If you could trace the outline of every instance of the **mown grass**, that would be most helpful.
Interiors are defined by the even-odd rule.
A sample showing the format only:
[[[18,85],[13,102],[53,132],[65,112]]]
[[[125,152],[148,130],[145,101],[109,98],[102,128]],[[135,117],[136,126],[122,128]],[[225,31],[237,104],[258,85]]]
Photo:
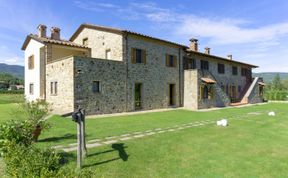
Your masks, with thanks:
[[[256,115],[240,120],[230,120],[230,126],[225,128],[219,127],[214,124],[199,127],[195,127],[179,131],[166,133],[118,143],[123,145],[122,152],[109,146],[105,146],[97,148],[89,149],[89,154],[84,163],[84,169],[92,169],[95,173],[94,177],[286,177],[288,173],[288,154],[287,149],[288,127],[287,104],[271,104],[261,106],[256,108],[264,112],[271,109],[276,110],[276,117],[268,117],[267,114],[263,115]],[[70,155],[70,163],[66,166],[76,167],[76,154],[75,152]],[[128,157],[126,161],[123,158],[123,150]],[[247,108],[241,108],[241,110],[251,110]],[[239,114],[235,111],[234,114]]]
[[[88,157],[85,159],[83,171],[93,170],[92,177],[187,177],[286,177],[288,174],[288,152],[286,151],[288,146],[288,109],[288,104],[270,103],[272,104],[257,105],[240,108],[230,108],[206,112],[195,112],[184,110],[176,110],[170,111],[127,116],[92,119],[87,119],[86,124],[87,140],[110,136],[114,136],[139,131],[144,131],[157,128],[164,128],[200,120],[216,120],[224,118],[229,119],[229,126],[225,128],[216,126],[216,124],[212,124],[173,132],[168,132],[147,137],[126,141],[122,141],[113,145],[102,146],[96,148],[88,149]],[[48,147],[52,145],[64,145],[76,142],[76,124],[70,120],[72,119],[55,116],[47,121],[53,126],[50,130],[43,132],[37,145],[41,147]],[[76,152],[64,154],[68,162],[63,166],[72,168],[76,167]],[[12,110],[18,105],[14,104],[0,104],[0,119],[9,117],[9,113],[3,114],[3,111]],[[276,111],[276,117],[270,117],[266,114],[270,111]],[[242,119],[232,119],[238,116],[244,117]]]
[[[0,104],[8,104],[15,103],[19,103],[24,101],[24,95],[22,94],[0,94]]]

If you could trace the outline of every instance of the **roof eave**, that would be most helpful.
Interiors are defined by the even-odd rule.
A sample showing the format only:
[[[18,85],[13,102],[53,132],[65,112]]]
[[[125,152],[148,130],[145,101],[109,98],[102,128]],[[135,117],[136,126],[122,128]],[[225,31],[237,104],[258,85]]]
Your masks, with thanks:
[[[222,57],[209,54],[202,53],[197,51],[188,51],[186,48],[186,52],[191,53],[192,53],[204,56],[215,58],[229,62],[236,63],[243,65],[250,66],[248,67],[254,68],[258,68],[259,66],[254,65],[246,63],[240,62],[241,61],[230,60]]]

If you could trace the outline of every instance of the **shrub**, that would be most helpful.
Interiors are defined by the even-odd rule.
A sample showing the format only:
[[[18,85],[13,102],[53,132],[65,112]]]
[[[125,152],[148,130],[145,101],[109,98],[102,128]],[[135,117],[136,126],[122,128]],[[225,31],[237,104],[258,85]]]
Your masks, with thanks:
[[[24,94],[24,90],[0,90],[0,94]]]
[[[55,177],[55,176],[60,168],[59,156],[52,150],[50,149],[43,150],[35,147],[33,145],[27,146],[21,144],[17,144],[14,142],[9,142],[8,147],[9,147],[8,151],[4,155],[4,159],[6,166],[6,173],[12,177]]]
[[[12,142],[16,144],[20,144],[26,146],[31,145],[33,134],[32,136],[33,131],[33,127],[31,127],[31,123],[30,123],[26,121],[19,121],[11,120],[0,125],[0,155],[3,156],[3,154],[9,150],[9,144]]]

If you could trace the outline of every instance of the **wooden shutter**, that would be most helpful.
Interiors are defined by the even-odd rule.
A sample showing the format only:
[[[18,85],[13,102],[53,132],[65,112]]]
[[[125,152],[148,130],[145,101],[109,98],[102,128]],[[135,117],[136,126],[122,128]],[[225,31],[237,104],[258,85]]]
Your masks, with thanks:
[[[176,67],[177,65],[177,56],[175,54],[173,57],[173,64],[174,66],[172,67]]]
[[[146,64],[146,50],[141,50],[141,59],[142,57],[141,62],[145,64]]]
[[[136,62],[136,49],[135,48],[131,48],[131,63],[135,64]]]
[[[166,66],[169,67],[169,54],[166,54]]]
[[[204,86],[202,85],[201,84],[199,88],[200,90],[200,100],[204,98]]]

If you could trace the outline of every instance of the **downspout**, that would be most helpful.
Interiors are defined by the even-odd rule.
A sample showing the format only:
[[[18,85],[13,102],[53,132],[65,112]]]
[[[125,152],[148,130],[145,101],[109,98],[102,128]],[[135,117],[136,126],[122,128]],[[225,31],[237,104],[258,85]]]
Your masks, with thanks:
[[[181,48],[178,48],[178,55],[179,63],[178,61],[179,65],[178,63],[179,67],[179,107],[183,106],[182,105],[182,98],[181,91],[182,93],[181,88],[181,82],[182,84],[181,77],[181,57],[180,59],[181,55]]]
[[[126,64],[126,80],[125,84],[126,92],[125,91],[126,95],[126,104],[125,102],[126,106],[126,112],[128,112],[128,34],[126,33],[124,34],[125,44],[125,48]]]

